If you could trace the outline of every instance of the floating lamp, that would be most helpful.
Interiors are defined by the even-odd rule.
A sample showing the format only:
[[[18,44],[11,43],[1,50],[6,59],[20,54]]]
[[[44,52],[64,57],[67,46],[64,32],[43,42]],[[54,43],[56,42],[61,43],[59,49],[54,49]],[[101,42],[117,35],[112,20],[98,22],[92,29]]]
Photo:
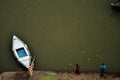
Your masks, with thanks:
[[[64,67],[65,71],[67,68],[68,67]]]
[[[69,63],[69,66],[73,65],[71,64],[73,63]]]
[[[85,50],[82,50],[83,55],[85,52]]]
[[[89,57],[88,59],[88,63],[90,61]]]
[[[99,57],[101,55],[97,54],[96,57]]]
[[[100,59],[103,59],[103,57],[100,57]]]

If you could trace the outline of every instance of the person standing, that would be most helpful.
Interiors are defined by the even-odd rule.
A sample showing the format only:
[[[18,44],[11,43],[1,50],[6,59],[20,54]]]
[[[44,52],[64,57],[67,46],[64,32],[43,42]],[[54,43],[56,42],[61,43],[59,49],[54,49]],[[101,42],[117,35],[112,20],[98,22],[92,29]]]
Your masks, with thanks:
[[[100,77],[105,77],[106,66],[103,62],[100,66]]]
[[[80,74],[80,65],[78,64],[76,64],[75,74],[76,72],[76,74]]]
[[[28,69],[28,77],[31,78],[32,78],[33,74],[33,71],[35,58],[34,58],[31,63],[30,67]]]

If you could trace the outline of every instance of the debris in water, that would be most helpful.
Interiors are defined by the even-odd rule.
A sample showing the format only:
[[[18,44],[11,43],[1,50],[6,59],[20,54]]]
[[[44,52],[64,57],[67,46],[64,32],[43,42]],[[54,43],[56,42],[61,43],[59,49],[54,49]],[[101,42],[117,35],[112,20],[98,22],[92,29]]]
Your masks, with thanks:
[[[91,61],[88,57],[88,62]]]
[[[103,57],[100,57],[100,59],[103,59]]]
[[[69,63],[69,66],[73,65],[71,64],[73,63]]]
[[[85,52],[85,50],[82,50],[83,55]]]
[[[65,71],[67,68],[68,67],[64,67]]]
[[[101,55],[97,54],[96,57],[99,57]]]

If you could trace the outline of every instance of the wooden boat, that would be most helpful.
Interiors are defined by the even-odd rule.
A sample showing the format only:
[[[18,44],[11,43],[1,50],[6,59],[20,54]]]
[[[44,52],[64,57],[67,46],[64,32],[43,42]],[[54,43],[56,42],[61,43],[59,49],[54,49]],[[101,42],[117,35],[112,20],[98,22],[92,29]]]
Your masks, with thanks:
[[[26,68],[28,69],[30,67],[32,56],[31,58],[30,51],[28,49],[27,45],[21,40],[17,37],[18,36],[13,35],[12,48],[12,49],[14,53],[14,55],[18,61],[20,63]]]

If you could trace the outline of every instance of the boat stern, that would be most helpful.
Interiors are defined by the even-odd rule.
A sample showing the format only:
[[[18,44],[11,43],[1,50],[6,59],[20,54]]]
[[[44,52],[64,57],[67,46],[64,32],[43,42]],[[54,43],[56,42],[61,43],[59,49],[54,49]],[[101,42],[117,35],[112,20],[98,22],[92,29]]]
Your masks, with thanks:
[[[31,63],[31,59],[28,59],[21,62],[20,60],[20,63],[26,67],[28,69],[29,68]]]

